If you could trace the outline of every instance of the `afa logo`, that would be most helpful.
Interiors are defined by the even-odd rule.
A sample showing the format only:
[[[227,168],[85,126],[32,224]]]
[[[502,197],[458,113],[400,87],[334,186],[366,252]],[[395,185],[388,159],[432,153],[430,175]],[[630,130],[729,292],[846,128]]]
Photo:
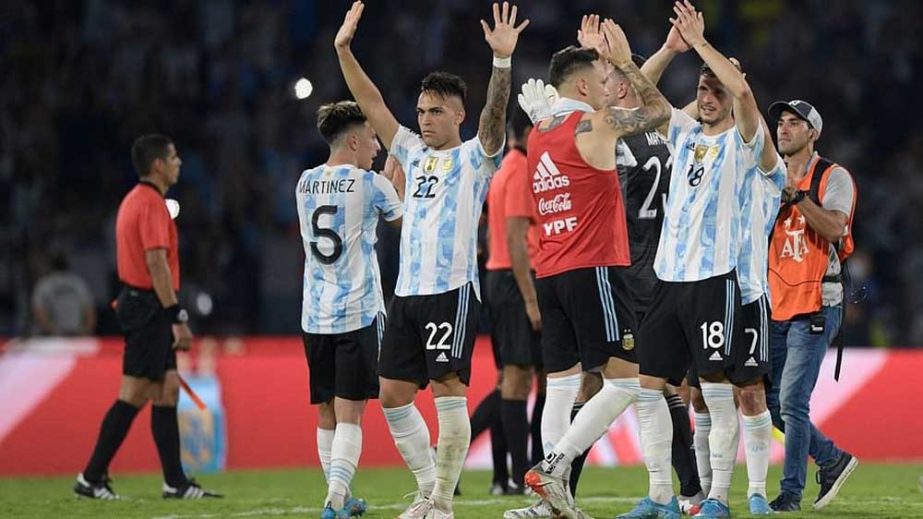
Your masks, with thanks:
[[[792,217],[787,218],[784,223],[786,238],[781,254],[781,258],[790,258],[799,263],[803,262],[806,255],[808,254],[809,250],[805,234],[805,217],[801,214],[797,219],[796,229],[792,229],[793,222]]]

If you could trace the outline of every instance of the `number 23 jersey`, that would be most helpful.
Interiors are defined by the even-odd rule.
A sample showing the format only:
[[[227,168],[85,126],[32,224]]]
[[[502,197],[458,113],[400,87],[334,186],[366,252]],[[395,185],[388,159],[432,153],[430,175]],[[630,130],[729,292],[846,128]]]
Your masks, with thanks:
[[[295,190],[300,227],[305,253],[302,317],[302,329],[308,334],[340,334],[369,326],[378,314],[385,312],[377,256],[374,246],[377,240],[376,232],[379,216],[392,221],[402,216],[402,208],[396,191],[389,180],[373,172],[346,165],[331,166],[323,165],[303,171]]]
[[[406,184],[400,250],[400,265],[395,294],[402,297],[445,293],[470,282],[474,284],[476,295],[480,301],[477,258],[477,234],[479,221],[491,178],[501,163],[503,145],[493,157],[488,155],[477,137],[464,142],[459,146],[444,150],[434,150],[428,147],[420,137],[402,125],[393,138],[390,152],[399,161],[405,172]]]

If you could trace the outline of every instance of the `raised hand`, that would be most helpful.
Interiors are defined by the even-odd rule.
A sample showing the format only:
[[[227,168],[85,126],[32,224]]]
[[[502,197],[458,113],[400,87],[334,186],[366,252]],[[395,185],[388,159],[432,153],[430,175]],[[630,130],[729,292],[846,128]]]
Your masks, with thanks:
[[[582,16],[581,26],[578,30],[577,39],[582,47],[595,49],[602,55],[606,49],[605,37],[600,30],[600,17],[596,14],[591,14]]]
[[[691,46],[684,40],[678,29],[674,26],[672,26],[665,41],[664,46],[669,49],[677,53],[684,53],[690,50]]]
[[[545,85],[541,79],[531,78],[521,85],[521,92],[518,96],[518,103],[533,124],[552,116],[552,107],[558,98],[558,94],[553,85]]]
[[[674,12],[677,18],[670,18],[671,22],[689,46],[695,47],[705,42],[704,33],[705,24],[702,14],[696,11],[693,5],[687,0],[683,0],[682,2],[678,1],[674,3]]]
[[[517,44],[519,35],[529,24],[529,19],[524,20],[519,26],[515,25],[517,14],[517,6],[510,7],[509,2],[504,1],[501,8],[497,2],[493,4],[494,27],[492,30],[486,21],[480,20],[484,34],[485,40],[493,51],[495,57],[506,58],[512,55]]]
[[[334,45],[336,49],[341,50],[349,48],[357,29],[358,23],[361,18],[364,9],[364,5],[362,1],[356,0],[346,14],[343,22],[335,37]]]
[[[612,19],[606,19],[603,23],[602,29],[605,36],[607,49],[604,57],[613,64],[621,68],[621,65],[631,62],[631,50],[627,38],[620,26],[615,23]]]

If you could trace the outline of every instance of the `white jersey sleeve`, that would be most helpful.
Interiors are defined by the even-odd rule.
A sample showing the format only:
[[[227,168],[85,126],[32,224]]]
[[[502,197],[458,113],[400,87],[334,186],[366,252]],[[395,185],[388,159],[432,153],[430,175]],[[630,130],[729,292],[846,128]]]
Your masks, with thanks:
[[[386,221],[393,221],[401,217],[403,213],[402,205],[397,192],[392,183],[386,178],[379,174],[374,176],[372,181],[374,192],[372,199],[372,204]]]

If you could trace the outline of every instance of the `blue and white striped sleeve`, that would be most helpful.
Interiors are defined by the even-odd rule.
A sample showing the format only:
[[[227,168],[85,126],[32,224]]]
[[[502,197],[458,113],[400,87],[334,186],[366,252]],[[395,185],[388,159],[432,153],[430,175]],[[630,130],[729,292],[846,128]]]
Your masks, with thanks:
[[[393,221],[401,217],[403,210],[401,202],[393,185],[388,179],[378,174],[372,172],[373,200],[373,205],[386,221]]]
[[[405,126],[400,126],[393,139],[389,152],[399,161],[405,172],[409,172],[409,161],[414,152],[427,147],[420,137]]]

